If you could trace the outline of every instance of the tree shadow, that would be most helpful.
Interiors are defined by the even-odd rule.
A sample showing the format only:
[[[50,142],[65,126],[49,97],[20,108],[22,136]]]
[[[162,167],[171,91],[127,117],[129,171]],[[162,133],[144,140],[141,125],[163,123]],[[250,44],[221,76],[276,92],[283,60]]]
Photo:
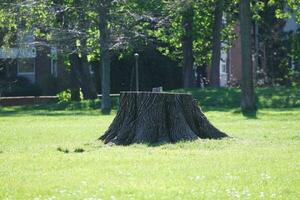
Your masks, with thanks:
[[[1,107],[0,105],[0,117],[11,116],[22,116],[26,115],[37,116],[59,116],[80,115],[93,116],[102,115],[100,109],[101,101],[97,100],[88,100],[90,101],[74,102],[67,102],[57,103],[45,104],[35,105],[19,106],[15,106],[9,107],[11,106]],[[116,110],[118,106],[118,101],[114,100],[113,102],[112,100],[112,110]]]
[[[240,108],[235,108],[237,109],[232,109],[227,112],[231,112],[233,114],[239,115],[243,115],[245,117],[249,119],[259,119],[258,116],[258,110],[249,112],[248,110],[248,112],[244,111]]]
[[[100,110],[98,111],[93,110],[89,111],[70,111],[72,110],[58,111],[40,110],[35,110],[31,111],[0,111],[0,117],[9,117],[13,116],[14,117],[33,116],[52,116],[56,117],[61,116],[98,116],[102,115]]]
[[[250,119],[258,119],[257,115],[257,111],[250,111],[252,112],[246,111],[241,111],[242,115],[247,118]]]
[[[240,108],[240,102],[241,98],[240,89],[236,88],[222,88],[218,89],[210,88],[203,89],[194,88],[190,89],[173,90],[177,92],[191,93],[198,102],[198,104],[204,112],[214,111],[221,112],[228,112],[242,115],[250,119],[257,119],[257,113],[243,113]],[[0,116],[25,115],[59,116],[70,115],[101,115],[100,110],[101,100],[95,100],[93,101],[71,102],[56,103],[30,106],[2,107],[0,105]],[[299,88],[294,88],[278,87],[274,88],[270,87],[270,88],[256,88],[257,100],[258,109],[270,108],[278,110],[279,108],[285,109],[300,108],[300,92]],[[119,98],[112,98],[113,110],[118,110],[119,102]]]

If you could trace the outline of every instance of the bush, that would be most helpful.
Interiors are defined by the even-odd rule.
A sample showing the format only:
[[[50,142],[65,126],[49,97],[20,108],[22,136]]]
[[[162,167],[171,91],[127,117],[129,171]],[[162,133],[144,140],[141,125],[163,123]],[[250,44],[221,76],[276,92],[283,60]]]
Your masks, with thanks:
[[[27,78],[23,77],[17,77],[15,81],[10,81],[10,84],[5,88],[4,89],[2,95],[5,96],[38,96],[42,95],[42,91],[40,87],[36,84],[31,83]]]
[[[63,91],[57,94],[59,102],[60,103],[64,103],[71,102],[71,92],[68,88],[68,90]]]

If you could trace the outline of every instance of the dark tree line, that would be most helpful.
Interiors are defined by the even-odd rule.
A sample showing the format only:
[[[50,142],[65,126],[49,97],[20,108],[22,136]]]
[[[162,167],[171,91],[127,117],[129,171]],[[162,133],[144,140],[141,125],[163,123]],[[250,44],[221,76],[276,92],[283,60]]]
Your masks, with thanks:
[[[17,0],[13,3],[7,0],[3,0],[0,6],[0,28],[1,46],[15,46],[16,36],[22,32],[32,31],[36,38],[49,46],[57,46],[70,67],[72,76],[72,98],[78,101],[80,87],[85,99],[92,99],[97,97],[97,86],[92,80],[88,66],[96,63],[101,77],[102,109],[103,113],[109,113],[111,108],[110,97],[112,81],[111,76],[111,63],[119,57],[132,57],[134,52],[141,52],[150,47],[182,66],[182,83],[184,88],[194,87],[196,82],[194,75],[196,66],[200,68],[210,66],[210,86],[219,88],[220,58],[221,51],[226,43],[228,48],[234,38],[233,26],[239,21],[241,26],[242,56],[242,109],[246,111],[252,111],[256,109],[255,102],[254,87],[262,77],[257,71],[262,71],[275,83],[278,77],[284,77],[280,83],[287,83],[291,76],[295,77],[288,68],[288,60],[283,58],[287,54],[293,58],[293,62],[297,64],[299,49],[297,43],[288,42],[294,46],[288,47],[290,51],[281,48],[285,36],[279,33],[284,24],[282,18],[289,14],[299,15],[297,8],[298,0],[279,1],[275,2],[267,0],[258,1],[243,0],[239,2],[234,0],[214,0],[210,1],[198,0],[180,0],[172,1],[154,0],[150,1],[124,0],[115,1],[105,0],[74,1],[64,0],[23,1]],[[297,41],[298,33],[293,33],[292,40]],[[252,57],[255,52],[256,58],[253,69]],[[266,25],[270,25],[272,30],[270,34]],[[275,51],[277,55],[272,55]]]

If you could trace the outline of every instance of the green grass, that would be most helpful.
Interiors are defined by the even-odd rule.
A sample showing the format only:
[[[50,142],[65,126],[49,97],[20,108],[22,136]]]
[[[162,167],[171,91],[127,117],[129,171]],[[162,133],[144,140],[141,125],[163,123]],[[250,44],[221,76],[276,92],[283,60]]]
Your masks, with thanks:
[[[52,109],[46,106],[0,108],[0,199],[102,199],[292,199],[300,199],[300,108],[267,108],[259,110],[255,118],[244,117],[237,108],[213,107],[207,105],[205,114],[216,126],[234,138],[216,141],[212,140],[202,140],[150,147],[146,145],[135,145],[127,147],[106,146],[96,139],[107,129],[115,114],[108,116],[102,116],[99,111],[84,106],[80,109],[72,108],[68,110]]]
[[[200,101],[200,105],[203,107],[208,107],[237,108],[240,106],[241,98],[241,93],[240,89],[236,88],[225,88],[215,89],[211,88],[203,89],[196,88],[187,90],[186,89],[174,90],[180,92],[188,92],[192,94],[196,99]],[[268,88],[257,88],[256,91],[257,106],[260,108],[289,108],[300,107],[300,88],[294,87],[295,88],[277,87],[270,87]]]

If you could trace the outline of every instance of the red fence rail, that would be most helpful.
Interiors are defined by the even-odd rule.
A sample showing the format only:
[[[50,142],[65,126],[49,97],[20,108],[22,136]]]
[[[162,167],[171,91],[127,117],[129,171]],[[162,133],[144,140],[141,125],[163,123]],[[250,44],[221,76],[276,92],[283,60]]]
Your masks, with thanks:
[[[54,103],[58,101],[58,97],[56,96],[22,96],[18,97],[0,97],[0,105],[3,106],[14,106],[29,105],[33,105],[49,103]]]
[[[58,102],[58,96],[20,96],[16,97],[0,97],[0,106],[15,106],[32,105],[36,105],[40,104],[53,103]],[[111,97],[119,97],[119,94],[110,94]],[[98,98],[102,99],[102,95],[98,95]]]

